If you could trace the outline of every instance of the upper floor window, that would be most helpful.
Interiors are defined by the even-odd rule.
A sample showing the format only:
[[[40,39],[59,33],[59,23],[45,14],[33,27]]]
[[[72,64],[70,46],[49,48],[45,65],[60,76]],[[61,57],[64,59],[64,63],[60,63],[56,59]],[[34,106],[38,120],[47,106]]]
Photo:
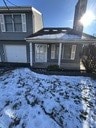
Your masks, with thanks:
[[[3,32],[26,32],[26,15],[24,14],[7,14],[9,15],[3,14],[5,15],[1,14],[0,15],[1,30]]]

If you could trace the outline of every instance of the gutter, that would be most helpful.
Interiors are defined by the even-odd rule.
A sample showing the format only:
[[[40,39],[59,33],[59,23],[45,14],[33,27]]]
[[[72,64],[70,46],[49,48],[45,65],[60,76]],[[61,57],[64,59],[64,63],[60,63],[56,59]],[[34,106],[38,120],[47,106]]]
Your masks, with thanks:
[[[72,43],[85,44],[94,44],[95,43],[96,45],[96,39],[88,40],[83,40],[85,39],[79,40],[81,39],[77,39],[73,40],[75,39],[70,40],[58,39],[60,40],[56,39],[31,39],[25,38],[26,41],[30,43],[30,42],[33,43]]]

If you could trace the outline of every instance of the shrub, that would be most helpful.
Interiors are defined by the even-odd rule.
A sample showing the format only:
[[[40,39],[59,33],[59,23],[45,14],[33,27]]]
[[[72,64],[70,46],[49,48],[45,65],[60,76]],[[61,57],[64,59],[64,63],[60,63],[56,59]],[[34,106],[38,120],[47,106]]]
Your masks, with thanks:
[[[59,70],[59,66],[57,65],[49,65],[47,68],[48,71],[58,71]]]
[[[91,44],[83,47],[82,57],[82,61],[87,71],[88,72],[92,72],[96,73],[96,45],[93,45]]]

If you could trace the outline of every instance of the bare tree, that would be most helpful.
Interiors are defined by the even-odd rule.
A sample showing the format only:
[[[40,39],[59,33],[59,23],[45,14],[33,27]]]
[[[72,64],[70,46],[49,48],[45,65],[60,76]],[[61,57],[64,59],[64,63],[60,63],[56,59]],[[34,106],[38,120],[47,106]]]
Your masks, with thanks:
[[[87,71],[90,72],[88,71],[96,73],[96,45],[95,44],[91,44],[83,47],[82,56],[82,61]]]

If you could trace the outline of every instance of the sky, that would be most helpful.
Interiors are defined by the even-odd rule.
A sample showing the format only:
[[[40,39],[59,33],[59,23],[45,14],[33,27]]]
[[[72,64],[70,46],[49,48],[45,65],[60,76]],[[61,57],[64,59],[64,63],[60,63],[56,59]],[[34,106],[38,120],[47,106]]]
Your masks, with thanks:
[[[75,10],[75,6],[78,0],[6,0],[6,2],[8,6],[12,6],[13,5],[8,2],[9,1],[13,3],[18,6],[32,6],[39,10],[43,15],[43,19],[44,27],[71,27],[72,29],[73,25],[74,15]],[[96,35],[96,20],[94,20],[89,26],[85,27],[84,28],[84,32],[88,34],[95,35]],[[87,10],[92,10],[95,15],[96,15],[95,13],[96,9],[96,0],[88,0]],[[3,0],[0,0],[0,6],[4,6]]]

